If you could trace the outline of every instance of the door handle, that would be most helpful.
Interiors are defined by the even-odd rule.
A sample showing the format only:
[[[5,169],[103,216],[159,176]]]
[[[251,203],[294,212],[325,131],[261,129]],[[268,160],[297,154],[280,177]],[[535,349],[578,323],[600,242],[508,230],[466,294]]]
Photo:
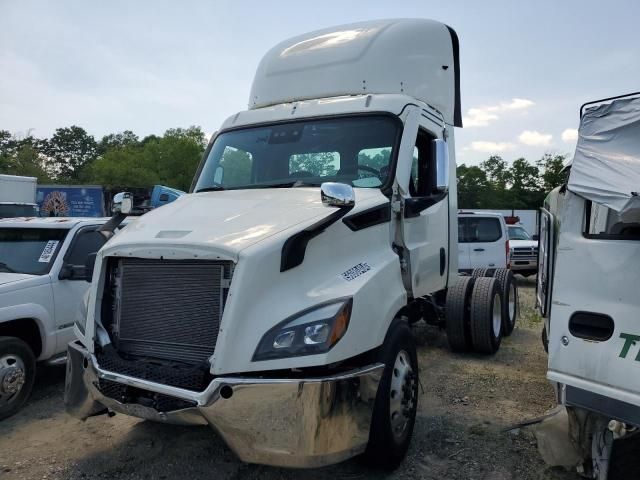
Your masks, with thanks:
[[[483,248],[475,248],[474,251],[481,252],[486,250]]]

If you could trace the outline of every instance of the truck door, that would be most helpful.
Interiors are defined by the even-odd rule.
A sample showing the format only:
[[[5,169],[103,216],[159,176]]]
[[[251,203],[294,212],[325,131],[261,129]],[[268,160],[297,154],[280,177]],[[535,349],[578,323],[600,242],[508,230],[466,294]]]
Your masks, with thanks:
[[[471,247],[466,235],[468,222],[466,217],[458,216],[458,266],[459,270],[471,270],[471,264],[470,251]]]
[[[505,245],[507,240],[504,226],[500,223],[500,218],[491,216],[469,216],[467,219],[467,233],[469,238],[470,258],[470,269],[487,267],[494,268],[506,268],[506,254]]]
[[[91,284],[86,279],[84,268],[87,257],[91,253],[97,252],[106,242],[106,238],[96,230],[98,226],[88,226],[77,230],[63,258],[63,265],[59,273],[53,279],[52,286],[53,290],[55,318],[58,331],[57,342],[58,351],[62,349],[73,339],[73,326],[77,312],[83,296]]]
[[[446,287],[448,274],[449,236],[449,205],[447,192],[438,188],[436,153],[437,135],[427,128],[434,129],[432,124],[420,122],[411,158],[399,159],[399,163],[406,162],[411,164],[410,170],[405,172],[406,178],[397,180],[406,184],[402,224],[403,244],[409,256],[409,265],[411,280],[411,290],[414,298],[438,291]],[[441,148],[446,151],[447,147],[446,142],[439,140]],[[404,154],[401,148],[400,155]]]

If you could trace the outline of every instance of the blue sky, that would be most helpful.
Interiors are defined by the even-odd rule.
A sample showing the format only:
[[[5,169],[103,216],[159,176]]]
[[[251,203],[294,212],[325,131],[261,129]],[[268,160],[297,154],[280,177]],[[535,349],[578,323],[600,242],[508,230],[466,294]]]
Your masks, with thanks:
[[[272,45],[288,37],[327,26],[370,19],[400,17],[434,18],[452,26],[460,37],[462,98],[465,128],[455,131],[459,163],[474,164],[496,153],[510,161],[522,156],[533,161],[546,152],[573,153],[579,106],[588,100],[640,90],[640,38],[637,34],[640,2],[552,1],[332,1],[139,1],[135,2],[35,1],[0,0],[0,127],[22,135],[31,130],[35,136],[48,136],[58,127],[78,124],[97,137],[129,128],[141,136],[179,126],[200,125],[206,133],[214,132],[226,117],[245,108],[254,71],[263,53]]]

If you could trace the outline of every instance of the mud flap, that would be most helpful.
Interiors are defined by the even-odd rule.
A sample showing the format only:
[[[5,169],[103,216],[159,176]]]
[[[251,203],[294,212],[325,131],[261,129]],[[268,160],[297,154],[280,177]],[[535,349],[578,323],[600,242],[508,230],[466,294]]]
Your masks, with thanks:
[[[82,420],[86,420],[89,417],[107,413],[106,407],[94,400],[85,382],[90,380],[84,378],[87,372],[86,367],[89,361],[89,352],[78,342],[71,342],[68,347],[68,351],[65,384],[64,400],[67,413]]]

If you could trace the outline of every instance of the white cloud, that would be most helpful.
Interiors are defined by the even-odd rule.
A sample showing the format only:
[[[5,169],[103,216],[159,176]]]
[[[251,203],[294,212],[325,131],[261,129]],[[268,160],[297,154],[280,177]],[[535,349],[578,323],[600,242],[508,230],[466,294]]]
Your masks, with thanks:
[[[466,127],[481,127],[488,126],[490,122],[499,118],[496,114],[492,113],[486,108],[472,108],[468,110],[467,115],[463,119],[463,125]]]
[[[467,111],[467,115],[463,119],[463,124],[467,127],[482,127],[487,126],[493,121],[499,119],[498,113],[512,111],[527,109],[536,104],[532,101],[527,99],[514,98],[510,101],[500,102],[499,104],[480,107],[471,108]]]
[[[575,143],[578,138],[578,129],[568,128],[562,132],[561,137],[564,142],[569,143]]]
[[[476,141],[472,141],[471,144],[471,150],[488,153],[498,153],[506,151],[515,149],[515,145],[511,143],[507,142]]]
[[[552,134],[547,134],[541,133],[537,131],[525,130],[520,134],[518,138],[520,142],[526,145],[533,146],[547,146],[551,144],[552,138]]]

